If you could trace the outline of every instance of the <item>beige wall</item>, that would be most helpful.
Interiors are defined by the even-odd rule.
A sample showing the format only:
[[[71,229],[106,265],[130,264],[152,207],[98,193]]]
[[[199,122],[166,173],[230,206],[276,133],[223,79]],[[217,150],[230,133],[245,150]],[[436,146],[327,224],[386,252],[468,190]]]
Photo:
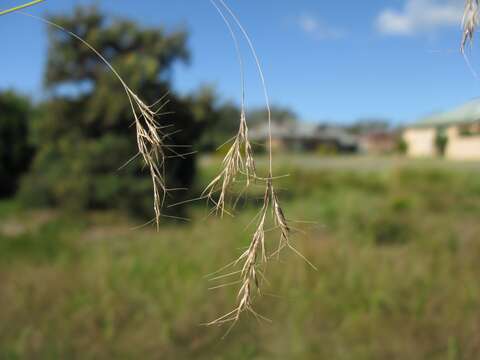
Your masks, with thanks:
[[[403,139],[407,144],[408,148],[407,155],[414,157],[431,157],[436,155],[435,141],[436,131],[434,128],[413,128],[405,130],[403,135]]]
[[[467,160],[480,160],[480,135],[472,136],[460,136],[457,127],[451,127],[447,130],[448,138],[448,143],[446,151],[445,156],[450,159]]]

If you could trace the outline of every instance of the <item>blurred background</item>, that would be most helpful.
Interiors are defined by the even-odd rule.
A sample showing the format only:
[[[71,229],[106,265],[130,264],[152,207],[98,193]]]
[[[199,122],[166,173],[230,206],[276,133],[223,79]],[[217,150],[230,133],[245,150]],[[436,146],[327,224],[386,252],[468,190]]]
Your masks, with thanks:
[[[221,17],[209,1],[156,2],[47,0],[27,11],[61,25],[89,42],[114,66],[131,88],[150,104],[167,94],[169,101],[159,119],[171,134],[168,143],[191,155],[168,159],[166,176],[170,187],[189,190],[175,191],[166,199],[165,215],[158,232],[150,222],[154,215],[151,180],[138,157],[130,107],[123,87],[96,55],[71,36],[34,18],[15,13],[0,17],[0,31],[3,35],[0,83],[0,358],[303,359],[476,359],[480,350],[480,242],[480,110],[478,70],[480,63],[475,43],[465,59],[459,52],[463,0],[407,0],[340,3],[331,1],[228,1],[253,39],[262,62],[272,102],[274,166],[283,207],[290,222],[294,245],[318,268],[317,272],[293,253],[286,253],[269,265],[263,297],[256,299],[257,311],[273,321],[264,323],[246,315],[223,340],[227,328],[202,326],[235,307],[236,286],[216,289],[206,276],[234,260],[249,243],[253,230],[249,225],[261,205],[263,186],[255,183],[248,192],[235,188],[228,199],[238,202],[234,218],[209,216],[211,206],[204,200],[192,202],[217,174],[240,119],[241,81],[235,46]],[[266,174],[268,128],[262,87],[247,45],[243,40],[240,49],[245,58],[247,120],[260,174]],[[19,4],[10,0],[2,2],[2,9]],[[267,235],[269,245],[275,247],[276,236]]]

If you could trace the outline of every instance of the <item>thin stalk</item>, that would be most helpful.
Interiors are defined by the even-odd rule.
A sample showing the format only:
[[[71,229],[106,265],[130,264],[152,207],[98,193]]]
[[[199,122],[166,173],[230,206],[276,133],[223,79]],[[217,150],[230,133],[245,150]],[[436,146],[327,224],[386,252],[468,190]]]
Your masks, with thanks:
[[[246,174],[246,187],[250,186],[250,178],[256,178],[255,164],[253,156],[253,152],[248,135],[248,127],[246,119],[246,99],[244,62],[241,52],[240,45],[235,32],[229,20],[215,0],[210,0],[226,25],[234,43],[240,67],[241,93],[241,109],[239,129],[236,136],[232,138],[233,141],[222,163],[223,168],[219,175],[207,186],[202,195],[215,205],[215,212],[220,214],[229,213],[225,209],[225,204],[228,190],[235,181],[236,177],[240,172]],[[215,192],[219,192],[218,200],[213,198]]]
[[[46,24],[56,28],[61,31],[65,33],[79,41],[93,52],[106,65],[117,78],[125,88],[129,88],[127,85],[122,78],[113,66],[108,62],[104,56],[86,41],[82,38],[76,34],[69,30],[58,24],[41,17],[36,16],[28,13],[22,12],[22,15],[33,18]],[[43,1],[45,0],[40,0]]]
[[[30,7],[45,1],[46,0],[35,0],[25,4],[14,7],[6,10],[0,11],[0,16],[2,16],[25,8]]]
[[[241,109],[242,113],[246,113],[246,107],[245,103],[246,95],[245,74],[243,57],[242,56],[239,42],[232,27],[232,26],[220,8],[214,0],[210,0],[211,3],[215,8],[221,17],[229,31],[231,37],[234,43],[237,56],[240,68],[241,86]]]
[[[271,109],[269,95],[263,70],[261,63],[252,41],[248,33],[236,15],[225,2],[224,0],[218,0],[227,11],[233,19],[243,34],[246,40],[254,58],[259,74],[262,84],[266,104],[268,119],[268,124],[269,132],[268,130],[269,144],[269,177],[272,178],[273,176],[273,166],[272,143],[272,128]]]

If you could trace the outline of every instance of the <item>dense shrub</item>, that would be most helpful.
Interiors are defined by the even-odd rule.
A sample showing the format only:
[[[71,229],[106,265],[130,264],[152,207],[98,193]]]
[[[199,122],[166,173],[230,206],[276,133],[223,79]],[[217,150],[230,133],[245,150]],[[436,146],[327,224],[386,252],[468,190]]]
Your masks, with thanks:
[[[11,92],[5,92],[0,95],[0,198],[13,195],[17,187],[19,178],[22,173],[27,170],[32,157],[33,149],[29,144],[29,123],[31,112],[31,106],[26,98],[15,94]]]
[[[448,139],[447,135],[442,132],[438,132],[435,138],[435,146],[438,154],[442,156],[444,156],[448,145]]]

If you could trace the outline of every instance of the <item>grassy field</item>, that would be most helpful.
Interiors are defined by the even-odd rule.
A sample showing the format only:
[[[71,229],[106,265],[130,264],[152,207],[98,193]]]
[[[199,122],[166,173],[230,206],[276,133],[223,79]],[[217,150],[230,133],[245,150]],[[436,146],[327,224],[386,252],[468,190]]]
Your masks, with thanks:
[[[192,221],[184,225],[167,224],[157,233],[151,228],[134,229],[138,222],[116,213],[94,213],[74,216],[50,210],[24,211],[13,201],[0,203],[0,358],[63,358],[96,359],[100,358],[209,359],[477,359],[480,351],[480,164],[436,161],[411,161],[393,158],[339,158],[289,157],[279,161],[278,174],[291,174],[281,184],[285,210],[296,230],[295,245],[318,267],[316,272],[294,254],[287,254],[270,265],[264,297],[258,301],[258,311],[273,321],[268,323],[245,317],[224,340],[225,329],[200,325],[230,310],[235,302],[235,289],[208,290],[213,284],[204,277],[231,261],[248,242],[251,229],[244,229],[255,213],[255,195],[242,203],[238,216],[221,220],[206,216],[205,206],[197,205],[191,209]],[[215,171],[216,161],[203,158],[201,173],[202,183]]]

